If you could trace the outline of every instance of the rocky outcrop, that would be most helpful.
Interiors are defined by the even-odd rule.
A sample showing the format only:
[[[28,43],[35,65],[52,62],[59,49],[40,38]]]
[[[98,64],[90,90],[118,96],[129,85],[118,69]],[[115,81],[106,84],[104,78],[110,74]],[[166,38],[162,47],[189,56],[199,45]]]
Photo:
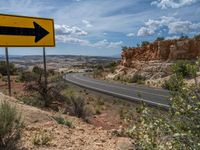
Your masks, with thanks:
[[[181,59],[193,59],[200,55],[200,40],[190,39],[182,39],[178,40],[170,40],[160,41],[156,41],[148,45],[140,47],[132,48],[128,48],[122,52],[122,57],[121,64],[122,66],[134,68],[134,66],[133,62],[138,61],[151,61],[156,60],[167,61]]]

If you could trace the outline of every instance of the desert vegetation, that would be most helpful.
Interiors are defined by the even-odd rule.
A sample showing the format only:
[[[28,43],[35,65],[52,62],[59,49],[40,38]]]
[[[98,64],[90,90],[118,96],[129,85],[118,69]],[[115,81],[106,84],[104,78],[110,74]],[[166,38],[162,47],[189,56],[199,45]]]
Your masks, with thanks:
[[[16,109],[16,107],[11,105],[11,104],[6,101],[0,101],[0,149],[5,150],[15,150],[16,148],[17,141],[19,140],[21,134],[21,130],[23,126],[23,122],[22,121],[20,112]]]
[[[191,65],[196,65],[188,68],[195,68],[186,73],[185,70],[180,69],[183,68],[189,64],[185,62],[183,63],[178,62],[173,66],[175,73],[173,77],[168,81],[168,86],[171,92],[171,99],[170,97],[171,104],[168,112],[161,115],[162,111],[160,111],[150,108],[146,107],[145,104],[137,110],[139,115],[139,119],[130,127],[117,133],[119,135],[128,136],[135,139],[135,148],[138,149],[181,149],[186,150],[191,149],[191,150],[200,148],[200,144],[199,138],[200,140],[199,127],[199,117],[200,111],[199,107],[200,101],[199,90],[200,88],[199,83],[191,85],[187,85],[184,81],[184,76],[192,74],[192,78],[195,80],[196,69],[199,68],[198,62]]]

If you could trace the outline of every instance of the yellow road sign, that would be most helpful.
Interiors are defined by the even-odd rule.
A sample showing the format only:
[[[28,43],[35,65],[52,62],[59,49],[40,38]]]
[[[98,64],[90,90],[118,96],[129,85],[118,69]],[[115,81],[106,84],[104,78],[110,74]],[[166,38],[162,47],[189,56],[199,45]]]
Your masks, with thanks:
[[[53,19],[41,18],[30,17],[20,16],[10,15],[0,14],[0,47],[54,47],[55,45],[54,23]]]

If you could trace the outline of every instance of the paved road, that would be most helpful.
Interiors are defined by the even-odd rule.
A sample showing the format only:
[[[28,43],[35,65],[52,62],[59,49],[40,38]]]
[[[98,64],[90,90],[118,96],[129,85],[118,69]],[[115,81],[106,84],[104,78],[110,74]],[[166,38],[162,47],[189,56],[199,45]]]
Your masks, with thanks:
[[[83,76],[83,74],[76,74],[72,73],[74,74],[68,74],[64,76],[64,79],[69,82],[77,85],[83,87],[100,92],[106,94],[111,95],[116,97],[125,99],[133,101],[143,101],[151,105],[159,106],[167,108],[169,107],[169,95],[170,97],[169,91],[161,89],[146,87],[147,86],[133,85],[126,85],[118,83],[111,83],[107,81],[94,79],[86,76]]]

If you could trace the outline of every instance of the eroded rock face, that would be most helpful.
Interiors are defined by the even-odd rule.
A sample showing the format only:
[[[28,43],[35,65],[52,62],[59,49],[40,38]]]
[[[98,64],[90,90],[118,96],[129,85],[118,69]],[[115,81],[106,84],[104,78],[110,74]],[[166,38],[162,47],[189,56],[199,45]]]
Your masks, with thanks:
[[[148,45],[140,47],[133,48],[129,48],[126,50],[122,52],[122,58],[121,65],[126,67],[130,67],[134,68],[134,66],[133,62],[138,61],[142,61],[161,60],[165,61],[167,60],[186,59],[193,59],[200,55],[200,40],[190,39],[185,39],[181,40],[173,40],[157,41]]]

